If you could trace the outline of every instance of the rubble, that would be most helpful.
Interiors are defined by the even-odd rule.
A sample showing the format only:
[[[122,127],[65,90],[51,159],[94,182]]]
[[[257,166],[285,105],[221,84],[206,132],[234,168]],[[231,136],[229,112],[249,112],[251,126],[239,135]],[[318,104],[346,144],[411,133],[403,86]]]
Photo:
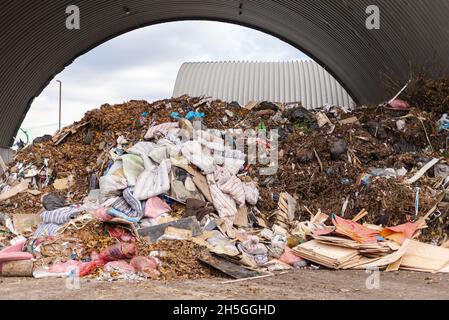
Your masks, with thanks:
[[[449,258],[446,248],[435,246],[447,244],[449,230],[448,155],[444,115],[414,107],[402,108],[398,101],[379,107],[363,107],[351,110],[328,106],[318,110],[306,110],[299,104],[287,105],[268,102],[252,103],[245,107],[204,98],[185,96],[156,102],[134,101],[114,106],[106,105],[87,113],[81,121],[63,129],[51,138],[45,136],[19,151],[13,163],[3,175],[0,186],[0,264],[7,275],[29,276],[32,261],[33,277],[67,277],[75,274],[92,277],[100,281],[159,279],[195,279],[217,275],[228,276],[238,279],[264,277],[274,272],[306,267],[311,262],[331,269],[350,269],[376,266],[391,270],[407,269],[428,272],[445,272]],[[419,250],[425,247],[429,251],[438,251],[438,261],[428,265],[419,264]],[[11,261],[27,261],[17,265],[18,272],[14,273]]]

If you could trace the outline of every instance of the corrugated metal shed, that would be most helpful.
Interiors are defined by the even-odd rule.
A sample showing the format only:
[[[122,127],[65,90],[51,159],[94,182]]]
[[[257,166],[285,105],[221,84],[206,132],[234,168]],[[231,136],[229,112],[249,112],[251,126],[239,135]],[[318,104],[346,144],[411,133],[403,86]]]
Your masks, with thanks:
[[[0,15],[0,147],[7,147],[11,144],[33,100],[56,74],[60,72],[77,57],[111,38],[141,27],[164,22],[184,20],[209,20],[235,23],[264,31],[288,42],[306,53],[335,76],[357,102],[364,104],[379,102],[387,97],[382,81],[384,73],[394,77],[397,83],[405,83],[409,77],[410,66],[433,65],[440,70],[449,69],[449,0],[176,0],[41,0],[37,1],[21,0],[2,0]],[[66,26],[66,8],[70,5],[78,5],[81,11],[81,30],[68,30]],[[367,18],[366,10],[369,5],[377,5],[381,11],[381,30],[367,30],[365,22]]]
[[[350,96],[334,77],[318,64],[310,59],[302,61],[274,62],[198,62],[184,63],[180,68],[172,96],[176,97],[186,94],[193,96],[206,96],[230,102],[236,101],[245,106],[250,101],[295,102],[301,102],[306,108],[315,108],[330,105],[353,107],[355,103]]]

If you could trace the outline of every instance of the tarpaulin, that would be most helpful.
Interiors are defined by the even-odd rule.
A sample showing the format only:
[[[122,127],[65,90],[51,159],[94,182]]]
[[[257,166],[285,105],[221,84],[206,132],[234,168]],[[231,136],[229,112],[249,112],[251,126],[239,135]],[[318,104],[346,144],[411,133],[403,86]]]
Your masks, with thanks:
[[[405,224],[394,227],[391,227],[385,228],[380,232],[380,236],[381,236],[386,239],[392,240],[402,245],[407,239],[412,239],[415,233],[418,228],[418,224],[416,223],[410,223],[410,222]]]
[[[368,228],[358,223],[354,222],[350,220],[346,220],[337,216],[334,213],[332,216],[332,221],[336,228],[336,232],[346,236],[360,243],[376,243],[380,238],[379,232]]]

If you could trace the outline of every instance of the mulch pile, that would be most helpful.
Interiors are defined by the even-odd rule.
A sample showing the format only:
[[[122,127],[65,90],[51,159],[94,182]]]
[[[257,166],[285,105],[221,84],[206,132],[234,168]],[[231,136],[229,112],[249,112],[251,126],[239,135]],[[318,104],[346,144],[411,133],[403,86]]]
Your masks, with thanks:
[[[205,113],[204,126],[221,129],[233,128],[256,129],[262,122],[267,129],[279,129],[279,170],[275,176],[259,176],[260,165],[247,166],[246,172],[258,182],[261,196],[258,208],[269,223],[271,213],[277,208],[280,192],[288,192],[299,200],[299,217],[310,218],[309,212],[341,213],[343,204],[347,201],[346,218],[351,218],[363,209],[368,210],[367,222],[386,225],[397,225],[414,219],[415,211],[415,187],[420,186],[420,215],[425,214],[435,203],[435,193],[432,187],[439,181],[431,172],[413,185],[405,185],[402,179],[379,177],[373,177],[368,184],[362,183],[362,179],[371,169],[404,168],[408,171],[407,177],[411,176],[423,165],[434,157],[447,158],[446,142],[447,132],[438,132],[437,122],[441,116],[442,110],[431,110],[424,108],[414,108],[398,111],[383,107],[363,108],[348,114],[337,108],[325,113],[336,128],[330,133],[328,125],[318,128],[314,122],[303,118],[275,117],[276,110],[282,110],[285,106],[270,104],[262,110],[249,110],[236,104],[219,101],[204,102],[201,98],[182,97],[153,102],[133,101],[117,105],[104,105],[87,113],[83,119],[72,127],[79,128],[57,145],[52,141],[33,144],[18,153],[14,163],[34,164],[38,167],[44,165],[46,158],[54,180],[73,175],[75,182],[66,192],[68,203],[78,203],[88,194],[91,182],[97,180],[107,167],[109,150],[117,144],[117,140],[121,135],[131,143],[142,140],[149,126],[171,121],[171,112],[177,112],[182,116],[192,110]],[[37,213],[42,209],[41,196],[23,193],[0,203],[0,212],[12,214]],[[449,231],[449,218],[446,210],[421,235],[428,240],[442,241]],[[171,265],[179,266],[175,273],[182,274],[196,268],[195,248],[184,243],[182,248],[187,252],[181,263],[175,262],[178,253],[166,256]],[[426,90],[409,96],[421,103],[425,103]],[[343,144],[345,151],[336,156],[332,151],[336,144]],[[355,116],[358,121],[343,125],[338,122]],[[397,124],[398,120],[405,120],[405,130],[399,130]],[[169,242],[157,246],[174,246],[179,250],[181,244]],[[49,192],[54,191],[51,185],[40,191]],[[185,264],[186,257],[192,257],[191,265]],[[192,274],[202,274],[198,267]],[[432,90],[432,102],[436,94]]]

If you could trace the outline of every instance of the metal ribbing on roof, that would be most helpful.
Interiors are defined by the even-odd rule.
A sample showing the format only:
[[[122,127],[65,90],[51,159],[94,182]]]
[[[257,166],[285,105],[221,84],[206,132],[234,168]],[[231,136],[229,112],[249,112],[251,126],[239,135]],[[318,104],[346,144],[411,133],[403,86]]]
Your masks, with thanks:
[[[206,96],[230,102],[236,101],[243,105],[251,101],[296,102],[302,102],[306,108],[315,108],[327,105],[335,105],[349,107],[354,107],[354,101],[336,79],[315,62],[310,60],[304,61],[274,62],[208,62],[184,63],[180,68],[173,93],[174,98],[186,94],[193,96]],[[205,78],[214,80],[212,85],[208,82],[204,82]]]
[[[56,74],[60,72],[77,57],[109,39],[140,27],[168,21],[201,19],[231,22],[255,28],[274,35],[305,51],[337,79],[358,102],[364,104],[380,102],[388,97],[385,92],[383,82],[384,75],[395,78],[396,82],[407,82],[411,66],[437,66],[441,70],[449,69],[449,0],[316,0],[107,0],[45,0],[33,1],[3,0],[0,12],[0,125],[0,146],[10,146],[33,100]],[[73,31],[65,29],[65,8],[70,5],[78,5],[81,10],[81,30]],[[365,25],[365,11],[368,5],[378,5],[381,11],[381,30],[368,30]],[[266,64],[266,68],[248,72],[249,78],[236,78],[227,88],[235,91],[239,80],[247,85],[246,81],[268,76],[271,65]],[[296,92],[302,92],[329,82],[329,78],[312,83],[306,82],[299,73],[293,78],[300,81]],[[328,99],[345,99],[344,91],[331,80],[325,91]],[[273,96],[288,95],[283,87],[274,88],[267,82],[264,89],[273,91]],[[319,96],[304,96],[312,102],[320,103]],[[212,79],[207,83],[213,88],[219,79]],[[204,73],[217,66],[212,64],[204,67]],[[129,8],[130,14],[126,14],[124,7]],[[202,88],[206,81],[197,84]],[[223,89],[222,95],[229,94]]]

